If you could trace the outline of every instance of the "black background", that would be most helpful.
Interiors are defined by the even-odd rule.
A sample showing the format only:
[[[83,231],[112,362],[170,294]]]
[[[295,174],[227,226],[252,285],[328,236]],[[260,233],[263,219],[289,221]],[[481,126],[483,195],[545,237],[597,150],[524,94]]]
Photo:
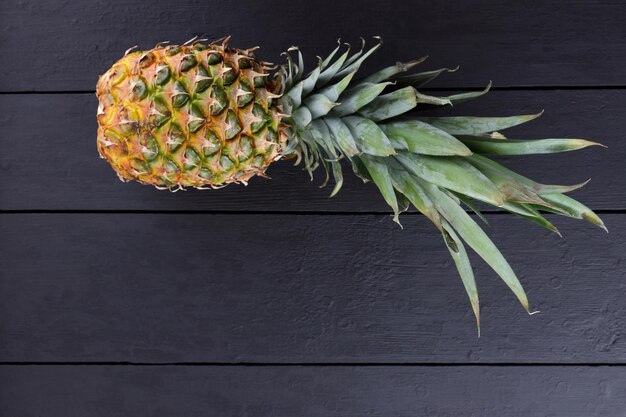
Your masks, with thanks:
[[[382,416],[622,416],[626,411],[626,282],[626,178],[624,174],[626,102],[626,5],[619,1],[396,1],[274,1],[4,0],[0,8],[0,296],[0,416]],[[591,184],[574,194],[603,216],[610,235],[582,222],[556,218],[563,239],[507,215],[488,213],[490,234],[517,271],[538,314],[529,318],[502,282],[477,258],[475,263],[483,314],[482,338],[478,339],[467,297],[440,236],[424,217],[412,213],[403,216],[404,231],[395,226],[375,188],[349,176],[340,194],[332,199],[299,169],[284,161],[270,168],[271,181],[255,178],[247,188],[232,186],[220,191],[161,192],[136,184],[122,184],[96,153],[95,80],[132,44],[147,49],[159,41],[183,42],[196,35],[219,37],[232,33],[234,47],[262,46],[260,57],[280,63],[280,51],[298,44],[309,61],[332,50],[338,36],[357,45],[359,36],[381,35],[386,43],[365,69],[430,54],[424,69],[461,65],[458,73],[445,75],[428,87],[432,92],[480,88],[492,79],[496,87],[486,98],[447,110],[449,114],[504,115],[547,110],[541,119],[511,131],[517,137],[585,137],[610,146],[561,155],[502,158],[510,166],[543,182],[574,183],[593,177]]]

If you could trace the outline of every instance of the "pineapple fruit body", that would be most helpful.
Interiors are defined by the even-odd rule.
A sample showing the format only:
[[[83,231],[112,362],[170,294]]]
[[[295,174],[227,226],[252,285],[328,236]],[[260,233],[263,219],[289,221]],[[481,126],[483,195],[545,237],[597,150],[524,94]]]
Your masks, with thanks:
[[[268,78],[267,66],[255,60],[250,51],[228,49],[220,45],[199,44],[176,46],[158,46],[148,51],[128,53],[101,76],[97,86],[97,96],[100,104],[98,112],[98,148],[100,155],[110,163],[123,181],[133,180],[163,188],[218,186],[234,182],[246,183],[252,176],[264,173],[271,162],[280,155],[286,138],[280,127],[280,115],[275,103],[276,95]]]

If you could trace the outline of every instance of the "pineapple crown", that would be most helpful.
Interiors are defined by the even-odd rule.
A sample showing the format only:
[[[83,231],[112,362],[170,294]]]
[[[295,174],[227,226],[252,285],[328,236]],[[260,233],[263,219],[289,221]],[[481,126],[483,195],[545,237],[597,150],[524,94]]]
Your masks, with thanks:
[[[471,303],[480,330],[479,302],[476,284],[464,242],[489,264],[515,294],[527,312],[531,314],[526,294],[519,280],[499,250],[461,205],[465,206],[486,222],[475,202],[479,202],[507,211],[559,234],[558,230],[541,212],[546,212],[589,221],[606,230],[602,220],[586,206],[564,194],[581,187],[587,182],[569,186],[539,184],[482,155],[529,155],[571,151],[600,144],[581,139],[509,140],[500,131],[538,118],[543,113],[502,117],[424,117],[418,111],[433,106],[450,106],[485,95],[491,87],[490,82],[484,90],[437,97],[420,93],[417,89],[445,72],[457,71],[446,68],[404,75],[428,57],[405,63],[397,63],[358,80],[355,76],[363,62],[383,44],[377,36],[376,44],[366,51],[364,40],[359,51],[350,55],[350,46],[341,54],[342,42],[324,59],[320,58],[316,67],[305,76],[303,56],[296,46],[286,52],[287,63],[281,66],[276,76],[282,90],[278,102],[289,139],[283,155],[296,154],[296,165],[302,163],[312,178],[315,170],[322,166],[326,175],[325,186],[332,174],[335,183],[331,197],[339,191],[343,182],[341,159],[346,160],[356,175],[375,184],[394,214],[394,220],[399,223],[399,213],[413,206],[431,220],[439,230],[460,274]]]

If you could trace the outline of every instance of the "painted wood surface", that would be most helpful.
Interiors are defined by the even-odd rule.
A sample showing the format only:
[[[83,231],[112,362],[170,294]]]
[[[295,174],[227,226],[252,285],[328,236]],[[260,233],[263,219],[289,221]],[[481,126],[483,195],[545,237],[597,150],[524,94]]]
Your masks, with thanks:
[[[403,231],[385,215],[38,214],[5,214],[2,219],[0,307],[3,320],[0,361],[83,361],[311,363],[464,363],[468,362],[513,363],[625,363],[626,341],[624,330],[626,287],[623,259],[626,248],[626,225],[622,215],[604,215],[610,234],[580,221],[555,219],[564,239],[507,215],[491,215],[488,231],[518,273],[529,294],[532,307],[542,313],[528,317],[507,287],[478,258],[474,261],[483,311],[482,338],[477,337],[469,302],[439,233],[423,216],[405,215]]]
[[[164,210],[317,212],[321,211],[358,212],[389,211],[375,186],[363,183],[346,167],[345,183],[341,192],[332,199],[327,198],[333,187],[319,189],[324,177],[321,171],[312,183],[307,173],[286,160],[270,167],[269,174],[273,180],[254,178],[248,187],[233,185],[217,191],[202,191],[192,190],[175,194],[134,183],[121,183],[105,161],[99,160],[95,145],[97,100],[93,94],[65,95],[11,95],[0,96],[0,113],[4,121],[5,140],[0,142],[0,168],[5,183],[0,190],[0,209],[9,210]],[[481,116],[537,112],[547,108],[546,114],[531,123],[510,130],[511,137],[524,138],[563,137],[581,137],[605,143],[609,149],[597,147],[563,154],[500,158],[512,168],[542,182],[571,184],[593,179],[588,185],[574,194],[593,209],[626,209],[626,175],[623,167],[626,154],[626,141],[622,132],[626,107],[626,90],[532,91],[495,91],[478,100],[442,110],[446,114],[471,114]],[[33,114],[38,115],[38,122],[28,129]]]
[[[625,117],[626,5],[618,1],[451,1],[339,2],[158,0],[7,0],[0,2],[0,400],[0,416],[253,416],[430,417],[525,416],[551,417],[626,416],[626,192],[624,124]],[[281,63],[280,52],[292,45],[300,46],[309,60],[330,50],[339,36],[355,45],[359,36],[382,35],[386,43],[366,69],[430,54],[424,68],[462,67],[429,85],[430,92],[482,87],[491,79],[497,90],[476,101],[444,110],[448,114],[499,115],[547,111],[540,119],[511,131],[513,137],[584,137],[610,146],[561,155],[502,159],[507,165],[542,182],[571,183],[594,179],[574,195],[602,214],[610,235],[581,222],[557,219],[563,239],[508,215],[490,214],[488,230],[521,278],[538,315],[527,317],[507,287],[475,256],[483,316],[482,337],[477,338],[469,303],[440,236],[422,215],[404,215],[404,231],[392,223],[377,190],[347,174],[343,191],[333,199],[300,169],[284,162],[270,168],[271,181],[255,180],[247,188],[232,186],[217,192],[160,192],[145,186],[121,183],[95,150],[95,81],[132,44],[147,48],[165,39],[180,43],[196,35],[220,36],[231,33],[235,47],[262,46],[258,56]]]
[[[427,417],[490,416],[523,417],[624,417],[624,393],[626,389],[626,370],[622,367],[448,367],[312,367],[150,366],[94,366],[7,366],[0,368],[0,378],[7,383],[0,385],[0,414],[10,416],[121,416],[148,415],[157,417],[182,416],[265,416],[288,417],[298,416],[317,417]]]

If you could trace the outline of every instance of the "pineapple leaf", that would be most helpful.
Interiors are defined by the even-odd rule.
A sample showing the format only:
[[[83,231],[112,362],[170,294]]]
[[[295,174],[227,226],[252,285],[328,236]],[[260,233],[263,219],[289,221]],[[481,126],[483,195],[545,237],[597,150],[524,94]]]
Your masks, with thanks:
[[[354,138],[353,137],[350,130],[340,118],[332,117],[326,117],[322,119],[328,127],[336,144],[343,153],[349,157],[355,156],[360,153]]]
[[[486,133],[503,130],[515,126],[528,122],[540,116],[542,112],[535,114],[504,117],[480,117],[464,116],[442,117],[424,117],[419,119],[423,121],[439,128],[453,135],[480,135]]]
[[[455,72],[459,67],[453,69],[447,68],[442,68],[437,70],[418,73],[406,76],[401,77],[397,79],[397,86],[407,86],[420,87],[426,84],[436,78],[444,72]]]
[[[475,281],[472,269],[466,252],[462,242],[447,221],[443,219],[432,201],[420,183],[405,170],[395,161],[390,161],[390,170],[392,182],[395,188],[401,191],[419,211],[431,220],[440,231],[456,265],[469,298],[476,318],[478,327],[480,332],[479,308],[478,295]]]
[[[363,155],[358,158],[363,162],[373,181],[379,189],[383,197],[387,203],[392,209],[394,213],[394,217],[393,220],[400,225],[399,218],[399,209],[395,191],[391,181],[391,178],[386,164],[377,158],[366,155]]]
[[[424,180],[437,185],[466,195],[476,199],[497,206],[504,205],[504,198],[496,186],[484,175],[461,157],[442,157],[414,154],[400,151],[395,158],[411,173]]]
[[[297,109],[302,103],[303,90],[304,86],[304,82],[300,80],[294,87],[290,89],[286,96],[289,100],[288,99],[289,103],[292,107]]]
[[[462,241],[448,222],[444,220],[442,230],[443,239],[451,255],[456,266],[470,301],[476,320],[478,335],[480,338],[480,313],[479,300],[476,282],[469,258]]]
[[[301,127],[305,127],[312,121],[313,117],[311,113],[308,108],[304,106],[300,106],[292,113],[291,118],[297,126]]]
[[[337,46],[319,65],[320,70],[325,70],[330,64],[332,60],[341,47],[342,44],[340,39],[338,39],[337,42]],[[346,55],[347,57],[347,52]]]
[[[457,94],[446,97],[444,98],[448,100],[453,104],[456,104],[476,98],[486,94],[490,90],[492,86],[492,82],[490,81],[486,88],[480,91],[473,92],[469,92]]]
[[[437,97],[433,96],[425,95],[418,92],[416,92],[417,103],[420,104],[426,104],[440,106],[448,105],[452,105],[452,103],[446,98]]]
[[[345,61],[348,56],[350,48],[337,59],[334,63],[329,65],[330,66],[325,67],[319,76],[316,83],[316,87],[320,88],[327,84],[335,75],[339,70]]]
[[[428,124],[418,120],[409,120],[411,121],[393,122],[379,126],[388,136],[405,145],[402,149],[408,149],[410,152],[428,155],[456,155],[465,156],[473,154],[464,144],[454,137],[446,132]]]
[[[342,69],[350,65],[356,61],[363,54],[365,46],[366,43],[364,38],[360,37],[361,45],[359,51],[355,53],[346,60],[341,69]]]
[[[359,114],[375,122],[391,118],[402,114],[416,107],[417,103],[417,91],[412,87],[406,87],[387,94],[378,96],[370,103],[359,110]]]
[[[340,94],[346,89],[353,77],[355,73],[353,72],[348,74],[342,79],[338,82],[334,84],[321,89],[319,93],[325,95],[330,100],[334,102],[338,100]]]
[[[361,159],[357,158],[352,158],[350,160],[353,171],[357,177],[358,177],[365,183],[372,181],[372,177],[370,175],[365,165]]]
[[[426,192],[423,188],[397,161],[389,160],[389,164],[392,182],[395,188],[408,198],[412,205],[430,220],[440,230],[442,230],[442,220],[440,215],[432,201],[428,196]]]
[[[314,88],[321,71],[321,69],[318,65],[306,78],[302,80],[303,85],[302,92],[302,96],[308,96],[312,92]]]
[[[425,61],[429,56],[425,56],[415,60],[405,63],[401,63],[399,62],[394,65],[385,68],[363,79],[360,83],[378,83],[387,80],[393,76],[399,73],[408,71],[415,66]]]
[[[477,154],[474,154],[466,159],[499,187],[502,192],[507,198],[507,200],[542,205],[558,210],[558,208],[547,203],[541,196],[544,193],[556,193],[569,192],[584,186],[587,182],[582,183],[569,186],[540,184],[513,171],[496,162]]]
[[[391,83],[387,82],[376,84],[364,84],[356,88],[352,88],[347,90],[339,97],[340,103],[337,107],[333,109],[332,114],[338,116],[344,116],[353,114],[358,110],[372,101],[381,94],[381,92]]]
[[[471,199],[463,194],[456,192],[451,192],[454,196],[460,200],[466,206],[471,210],[487,225],[489,225],[489,223],[485,216],[482,213],[474,203]]]
[[[332,139],[332,135],[323,120],[317,119],[312,122],[308,127],[311,131],[311,135],[315,140],[325,151],[328,156],[334,160],[337,160],[339,157],[337,150],[333,144]]]
[[[534,214],[530,216],[517,213],[515,214],[523,218],[541,226],[555,233],[561,238],[562,236],[558,229],[549,221],[537,210],[529,204],[519,203],[512,203],[523,207]]]
[[[324,94],[313,94],[308,97],[304,100],[304,104],[309,110],[313,119],[315,119],[324,116],[330,112],[330,111],[338,104],[328,99]]]
[[[550,139],[528,140],[505,140],[471,136],[462,136],[458,138],[469,147],[474,152],[483,154],[506,155],[546,154],[573,151],[585,148],[591,146],[605,146],[598,143],[582,139]]]
[[[562,210],[565,211],[567,216],[588,221],[589,222],[596,225],[604,230],[608,233],[608,230],[599,216],[586,206],[574,199],[560,193],[556,193],[552,194],[542,194],[542,198]]]
[[[498,249],[484,232],[471,218],[466,212],[447,195],[440,190],[436,185],[424,183],[424,187],[442,215],[452,226],[457,231],[461,237],[502,279],[517,297],[520,302],[526,311],[530,313],[528,301],[526,294],[522,286],[511,267]]]
[[[332,197],[336,195],[340,190],[343,184],[343,179],[342,168],[340,162],[336,161],[330,161],[331,167],[332,167],[333,175],[335,182],[335,186],[332,191],[330,195],[330,197]]]
[[[355,61],[349,60],[346,64],[340,71],[335,74],[334,78],[342,77],[349,73],[358,71],[362,63],[374,52],[382,46],[382,43],[378,37],[379,42],[365,53],[361,55],[361,53],[358,53],[359,59]]]
[[[396,152],[386,135],[374,122],[368,119],[356,116],[350,116],[341,118],[349,128],[357,143],[358,147],[361,151],[370,155],[381,156],[387,156],[395,154]]]
[[[410,202],[408,198],[394,187],[395,189],[396,198],[398,202],[399,210],[400,213],[406,212],[410,207]]]

